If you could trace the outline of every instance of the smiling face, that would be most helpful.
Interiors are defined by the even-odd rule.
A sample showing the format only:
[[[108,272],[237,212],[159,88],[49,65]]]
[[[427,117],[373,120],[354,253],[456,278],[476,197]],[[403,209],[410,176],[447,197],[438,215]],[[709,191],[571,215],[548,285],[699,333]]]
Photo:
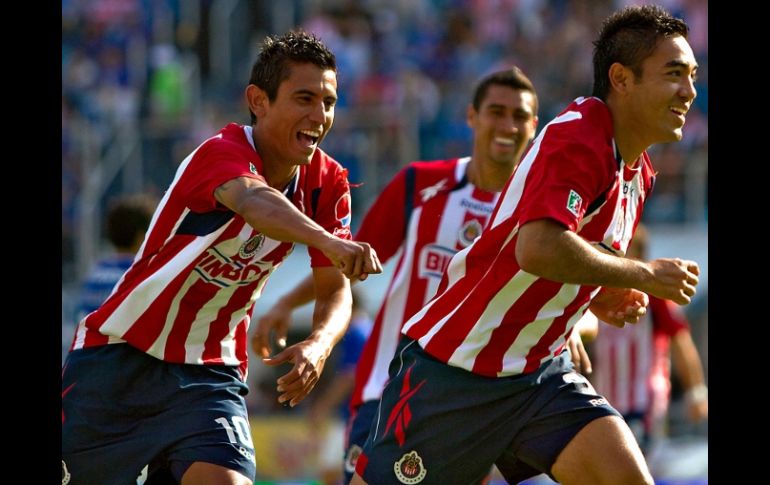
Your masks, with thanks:
[[[640,77],[630,74],[632,82],[628,83],[625,101],[627,109],[627,118],[630,123],[629,128],[645,147],[657,143],[681,140],[685,117],[696,95],[694,84],[697,66],[692,49],[684,37],[678,36],[669,36],[663,38],[651,55],[642,61]]]
[[[502,85],[491,84],[477,111],[472,105],[468,109],[467,120],[470,127],[474,130],[473,153],[473,158],[482,161],[490,161],[497,164],[512,165],[517,164],[528,143],[534,136],[537,125],[537,118],[535,114],[535,98],[531,92]]]
[[[254,129],[254,141],[263,160],[267,165],[288,167],[309,164],[318,146],[332,126],[334,118],[334,109],[337,98],[337,83],[336,74],[333,70],[321,68],[311,63],[291,63],[289,77],[280,83],[274,100],[270,101],[266,93],[253,84],[247,87],[246,95],[251,111],[258,117]]]

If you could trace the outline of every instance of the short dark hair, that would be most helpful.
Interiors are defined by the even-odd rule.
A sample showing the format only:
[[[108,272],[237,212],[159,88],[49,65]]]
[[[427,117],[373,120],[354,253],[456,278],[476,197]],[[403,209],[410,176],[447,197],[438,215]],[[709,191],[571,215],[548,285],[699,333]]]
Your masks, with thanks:
[[[537,94],[533,85],[529,78],[517,67],[514,66],[509,69],[500,70],[486,76],[478,83],[474,91],[472,103],[475,110],[479,110],[488,90],[491,85],[501,85],[510,87],[519,90],[528,91],[532,93],[534,100],[534,114],[537,115],[538,105],[538,101]]]
[[[656,48],[663,37],[680,36],[687,38],[689,28],[683,20],[674,17],[660,6],[652,5],[629,6],[609,16],[603,23],[598,39],[594,43],[593,63],[594,69],[594,83],[592,95],[605,101],[609,93],[609,69],[612,64],[617,62],[631,69],[635,76],[640,77],[642,73],[641,64]]]
[[[142,194],[123,196],[115,200],[110,204],[106,220],[106,233],[111,243],[117,248],[122,249],[131,247],[135,242],[138,236],[146,231],[150,224],[157,202],[153,197]]]
[[[337,70],[335,56],[315,35],[301,30],[292,30],[280,36],[268,36],[263,40],[260,53],[251,70],[249,84],[253,84],[265,91],[270,101],[275,100],[280,84],[290,76],[291,63],[311,63],[324,70]],[[250,112],[252,125],[256,122],[256,116]]]

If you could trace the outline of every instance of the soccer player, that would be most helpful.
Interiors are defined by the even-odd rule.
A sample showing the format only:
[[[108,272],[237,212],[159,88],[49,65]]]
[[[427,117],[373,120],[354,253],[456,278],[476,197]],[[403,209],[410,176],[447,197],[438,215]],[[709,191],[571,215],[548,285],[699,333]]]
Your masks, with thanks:
[[[435,293],[446,265],[454,254],[472,243],[486,225],[502,188],[510,176],[536,131],[538,102],[534,86],[519,68],[514,67],[485,76],[475,88],[467,110],[467,123],[473,131],[473,147],[471,156],[458,159],[410,163],[392,179],[366,214],[354,240],[369,242],[383,261],[387,261],[402,249],[394,274],[356,369],[355,385],[350,404],[352,412],[345,454],[345,484],[352,478],[356,459],[368,435],[388,373],[388,367],[398,343],[402,324],[423,306]],[[276,328],[278,340],[284,340],[291,311],[312,298],[312,281],[306,281],[280,299],[260,320],[254,337],[257,353],[266,348],[270,329]]]
[[[591,380],[596,389],[621,413],[636,437],[643,451],[648,451],[653,444],[653,440],[662,436],[670,398],[670,370],[672,357],[674,370],[683,384],[688,416],[694,423],[708,417],[708,398],[700,356],[691,336],[689,325],[681,310],[668,300],[650,297],[647,314],[636,324],[619,328],[600,324],[598,334],[591,343],[594,370]],[[640,224],[628,250],[628,257],[646,259],[648,238],[647,230]]]
[[[652,186],[654,172],[646,151],[650,144],[680,140],[686,113],[696,95],[694,80],[697,65],[687,40],[688,26],[657,6],[623,8],[606,19],[594,48],[594,97],[577,99],[542,130],[505,187],[486,228],[475,242],[455,255],[447,267],[436,297],[405,323],[374,422],[357,463],[352,483],[401,484],[478,483],[494,462],[510,484],[544,472],[563,484],[653,484],[643,456],[624,420],[572,367],[564,344],[576,322],[589,307],[598,317],[615,325],[638,321],[648,303],[645,293],[687,304],[695,292],[698,268],[695,262],[669,258],[643,262],[623,257]]]
[[[131,483],[147,465],[148,479],[168,474],[181,483],[251,484],[255,477],[255,463],[245,403],[249,315],[271,272],[284,260],[296,242],[308,245],[318,297],[311,335],[265,362],[270,365],[291,362],[292,368],[278,379],[279,401],[295,405],[312,390],[331,350],[349,322],[351,307],[349,279],[362,278],[382,270],[375,253],[366,244],[350,241],[350,193],[345,169],[317,147],[332,126],[337,89],[335,56],[311,34],[293,32],[265,39],[244,94],[252,119],[249,127],[231,123],[198,147],[182,163],[158,207],[136,259],[107,301],[80,322],[62,374],[62,471],[73,483]]]

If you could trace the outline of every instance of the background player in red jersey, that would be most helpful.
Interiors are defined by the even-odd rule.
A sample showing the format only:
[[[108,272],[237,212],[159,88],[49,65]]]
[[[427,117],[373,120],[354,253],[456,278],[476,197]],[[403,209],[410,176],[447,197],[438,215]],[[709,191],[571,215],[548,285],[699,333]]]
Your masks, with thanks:
[[[475,242],[452,257],[435,298],[404,324],[402,339],[390,367],[390,379],[383,392],[375,421],[359,458],[352,483],[397,484],[478,483],[493,462],[511,484],[543,472],[566,484],[652,484],[652,478],[631,432],[618,413],[571,367],[565,345],[575,323],[589,307],[610,323],[637,322],[648,302],[644,292],[685,305],[695,293],[699,270],[696,262],[670,258],[643,262],[623,258],[653,183],[654,171],[645,150],[653,144],[681,140],[685,116],[696,94],[694,80],[697,64],[687,40],[688,26],[656,6],[633,6],[611,15],[604,23],[594,50],[594,98],[578,98],[540,132],[504,189],[486,229]]]
[[[392,279],[356,369],[356,378],[351,401],[352,414],[348,431],[344,467],[346,484],[352,477],[356,459],[368,435],[381,393],[388,376],[388,367],[397,345],[403,323],[423,306],[435,293],[445,267],[452,255],[470,245],[486,225],[502,188],[515,168],[536,131],[538,102],[534,86],[519,68],[514,67],[486,75],[476,86],[467,109],[467,121],[473,132],[473,151],[470,157],[428,162],[412,162],[394,176],[366,214],[354,239],[370,243],[384,262],[402,250]],[[309,301],[313,295],[312,280],[306,280],[284,296],[260,319],[253,343],[258,353],[268,351],[270,330],[276,329],[276,339],[282,344],[285,340],[292,310]]]
[[[653,441],[662,437],[670,398],[670,371],[672,358],[674,371],[681,381],[685,394],[688,418],[694,422],[708,418],[708,399],[701,359],[692,337],[688,323],[681,310],[669,301],[651,297],[647,313],[638,323],[620,328],[604,325],[597,325],[597,332],[590,346],[593,368],[591,380],[594,385],[624,417],[645,453],[654,445]],[[626,256],[646,260],[649,235],[645,227],[639,224]]]
[[[74,483],[132,483],[147,464],[150,480],[169,474],[182,483],[252,483],[256,468],[246,409],[247,330],[252,309],[268,277],[298,242],[308,245],[318,295],[311,336],[264,362],[271,365],[292,362],[293,368],[278,379],[279,400],[294,405],[312,391],[332,347],[342,335],[350,317],[351,299],[348,277],[354,279],[381,272],[381,263],[368,245],[350,241],[350,193],[345,169],[317,147],[333,124],[337,85],[335,57],[317,38],[302,32],[291,32],[283,36],[265,39],[245,93],[252,124],[248,127],[232,123],[197,148],[182,163],[155,213],[137,257],[105,304],[81,320],[62,374],[62,464]]]

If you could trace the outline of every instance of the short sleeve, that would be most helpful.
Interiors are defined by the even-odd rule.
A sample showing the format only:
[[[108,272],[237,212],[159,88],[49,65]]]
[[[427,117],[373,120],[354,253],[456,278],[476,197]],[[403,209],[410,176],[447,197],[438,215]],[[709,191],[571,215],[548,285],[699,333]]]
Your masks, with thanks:
[[[322,194],[319,198],[319,205],[313,219],[328,232],[342,239],[351,240],[350,226],[352,213],[349,183],[347,177],[347,171],[336,164],[334,169],[330,169],[324,176],[322,189]],[[331,262],[319,249],[308,247],[312,267],[332,266]]]
[[[265,182],[263,176],[258,173],[255,163],[247,159],[227,142],[215,139],[203,145],[193,156],[178,183],[178,188],[181,192],[182,199],[192,211],[202,213],[223,208],[214,197],[214,190],[225,182],[240,177],[249,177]]]
[[[555,220],[575,232],[588,207],[597,198],[612,184],[615,174],[611,160],[604,159],[588,144],[575,141],[562,142],[558,133],[552,134],[546,133],[539,147],[533,148],[538,150],[527,176],[520,204],[519,224],[522,225],[529,221],[546,218]]]

